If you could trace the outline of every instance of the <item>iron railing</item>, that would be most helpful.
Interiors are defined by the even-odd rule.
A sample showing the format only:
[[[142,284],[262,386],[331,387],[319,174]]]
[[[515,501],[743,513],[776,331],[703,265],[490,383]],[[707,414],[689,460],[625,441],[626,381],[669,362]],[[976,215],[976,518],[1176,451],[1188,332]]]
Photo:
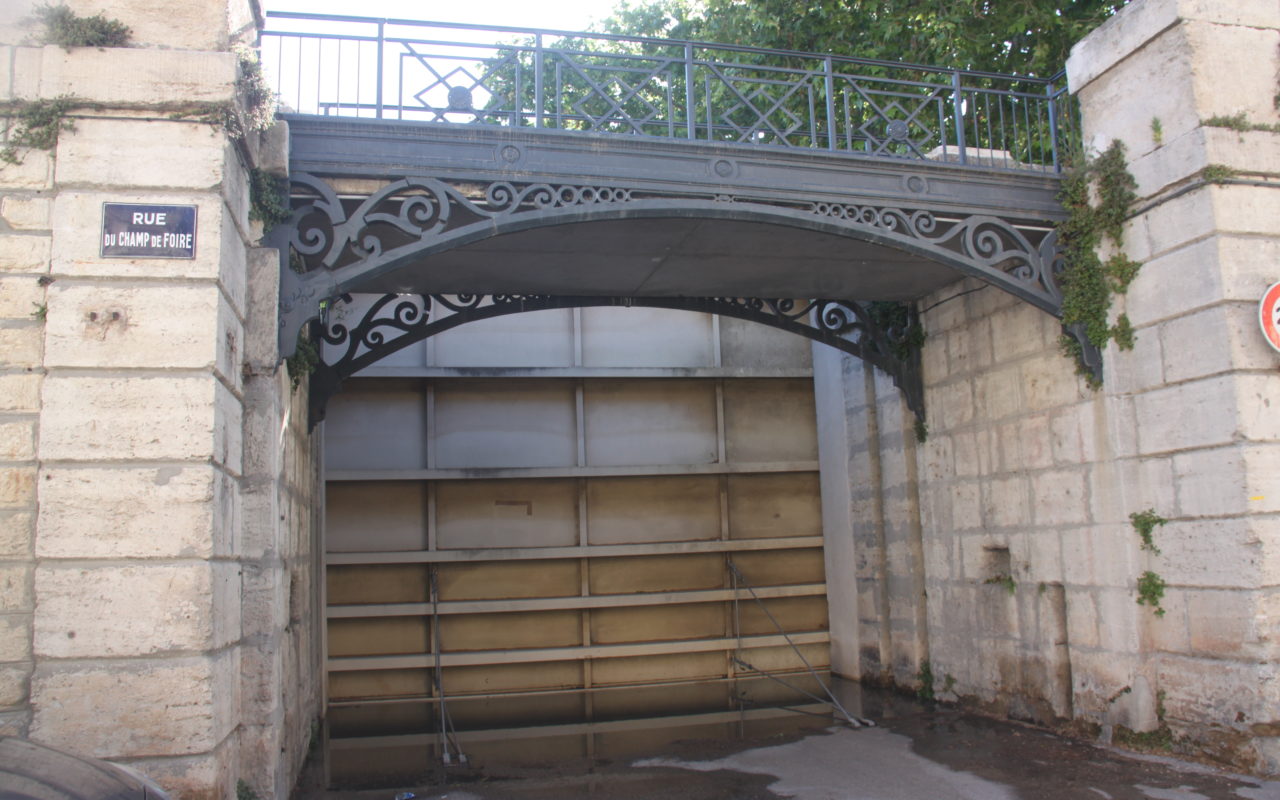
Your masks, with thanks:
[[[662,137],[830,151],[868,156],[914,158],[1005,169],[1059,171],[1077,130],[1073,106],[1059,77],[1046,79],[739,46],[589,33],[294,13],[269,12],[261,43],[264,65],[285,110],[296,113],[503,126]]]

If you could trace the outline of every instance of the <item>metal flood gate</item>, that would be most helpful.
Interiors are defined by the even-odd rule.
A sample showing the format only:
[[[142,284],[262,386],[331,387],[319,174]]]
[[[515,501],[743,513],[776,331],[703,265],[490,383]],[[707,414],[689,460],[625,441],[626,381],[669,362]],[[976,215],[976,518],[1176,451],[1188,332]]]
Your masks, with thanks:
[[[440,732],[456,729],[456,745],[475,760],[524,761],[614,753],[645,717],[717,725],[751,709],[809,702],[797,689],[817,688],[804,662],[822,671],[829,660],[810,342],[784,332],[732,319],[668,310],[589,308],[534,312],[467,324],[397,353],[348,382],[331,403],[325,427],[327,576],[328,764],[333,784],[357,785],[413,780],[457,750]]]

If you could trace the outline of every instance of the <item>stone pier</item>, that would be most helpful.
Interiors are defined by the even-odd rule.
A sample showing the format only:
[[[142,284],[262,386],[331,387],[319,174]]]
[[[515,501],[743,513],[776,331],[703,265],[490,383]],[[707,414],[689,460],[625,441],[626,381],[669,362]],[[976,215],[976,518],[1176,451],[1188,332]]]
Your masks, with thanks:
[[[820,419],[838,415],[847,433],[854,549],[844,568],[857,578],[858,593],[843,609],[858,651],[846,661],[847,674],[913,685],[926,662],[942,697],[969,700],[1017,717],[1081,721],[1118,740],[1179,741],[1176,747],[1270,775],[1280,771],[1280,415],[1280,359],[1258,332],[1258,301],[1280,274],[1280,112],[1280,10],[1274,1],[1205,3],[1188,0],[1138,0],[1078,44],[1068,65],[1069,84],[1081,103],[1086,145],[1096,153],[1121,140],[1137,183],[1136,214],[1125,224],[1125,252],[1146,265],[1111,314],[1127,313],[1137,333],[1133,351],[1107,346],[1102,389],[1089,389],[1060,351],[1057,321],[981,283],[960,282],[921,301],[928,338],[923,351],[930,434],[922,444],[904,435],[905,408],[889,381],[846,358],[841,391]],[[1143,549],[1129,515],[1149,509],[1170,521],[1154,533],[1159,554]],[[1137,602],[1137,580],[1148,570],[1167,583],[1160,616]],[[918,584],[917,525],[923,527],[923,589]]]
[[[245,69],[233,46],[254,44],[261,17],[255,3],[237,0],[165,7],[130,2],[70,2],[82,16],[103,12],[133,29],[128,47],[107,49],[45,45],[28,3],[7,3],[0,41],[0,97],[15,113],[62,98],[68,124],[51,150],[17,148],[18,165],[0,165],[0,584],[0,729],[90,755],[135,764],[183,797],[227,797],[241,779],[262,796],[286,796],[314,731],[319,696],[315,602],[315,453],[305,428],[305,389],[293,391],[284,368],[277,369],[274,254],[254,249],[261,227],[250,218],[249,169],[285,170],[285,131],[232,136],[219,121],[236,105]],[[103,203],[194,206],[197,214],[195,258],[103,257]]]

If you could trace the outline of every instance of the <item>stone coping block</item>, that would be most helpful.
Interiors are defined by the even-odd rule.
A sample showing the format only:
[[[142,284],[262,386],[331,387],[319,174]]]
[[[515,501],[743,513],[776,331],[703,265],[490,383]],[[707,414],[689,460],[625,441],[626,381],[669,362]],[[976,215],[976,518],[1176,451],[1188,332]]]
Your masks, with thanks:
[[[1069,87],[1074,94],[1181,20],[1193,20],[1219,24],[1275,29],[1280,26],[1274,0],[1149,0],[1127,6],[1073,47],[1066,66]]]

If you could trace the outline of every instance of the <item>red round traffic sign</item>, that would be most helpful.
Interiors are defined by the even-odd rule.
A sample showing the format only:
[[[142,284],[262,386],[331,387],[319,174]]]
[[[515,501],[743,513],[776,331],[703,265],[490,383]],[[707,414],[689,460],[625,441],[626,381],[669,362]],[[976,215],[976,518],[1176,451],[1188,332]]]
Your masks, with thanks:
[[[1264,337],[1273,348],[1280,352],[1280,281],[1267,288],[1259,307],[1259,321]]]

